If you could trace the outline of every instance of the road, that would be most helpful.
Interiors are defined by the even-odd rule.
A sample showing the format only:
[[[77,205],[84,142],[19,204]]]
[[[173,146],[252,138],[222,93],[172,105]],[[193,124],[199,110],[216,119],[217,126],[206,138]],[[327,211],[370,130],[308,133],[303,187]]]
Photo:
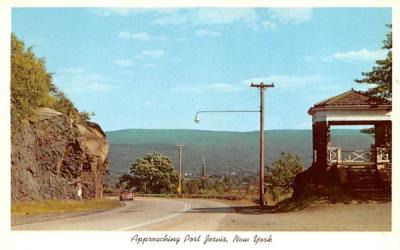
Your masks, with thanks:
[[[129,231],[146,231],[150,230],[165,231],[286,231],[391,231],[391,203],[359,204],[327,204],[295,212],[270,214],[260,209],[251,208],[250,204],[234,202],[196,199],[177,199],[147,198],[137,197],[134,202],[129,202],[123,207],[104,212],[76,217],[39,222],[23,225],[13,226],[11,230],[72,230]]]

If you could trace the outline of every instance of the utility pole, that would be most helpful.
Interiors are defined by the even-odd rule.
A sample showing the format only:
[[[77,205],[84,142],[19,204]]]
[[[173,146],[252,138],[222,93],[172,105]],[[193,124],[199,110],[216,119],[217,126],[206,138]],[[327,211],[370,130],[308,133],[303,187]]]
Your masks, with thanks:
[[[205,190],[203,189],[205,189],[206,178],[207,180],[206,167],[205,159],[203,156],[202,160],[203,160],[201,171],[201,189]]]
[[[182,180],[182,150],[184,146],[185,145],[179,144],[175,146],[179,147],[179,185],[177,190],[180,195],[182,191],[182,182],[181,184]]]
[[[260,91],[260,144],[260,158],[259,162],[260,174],[259,179],[260,177],[259,184],[259,202],[260,206],[266,205],[265,204],[264,195],[264,166],[265,162],[264,149],[265,148],[264,141],[264,92],[265,88],[273,88],[275,84],[265,84],[262,82],[258,84],[251,83],[251,87],[255,87],[259,89]]]

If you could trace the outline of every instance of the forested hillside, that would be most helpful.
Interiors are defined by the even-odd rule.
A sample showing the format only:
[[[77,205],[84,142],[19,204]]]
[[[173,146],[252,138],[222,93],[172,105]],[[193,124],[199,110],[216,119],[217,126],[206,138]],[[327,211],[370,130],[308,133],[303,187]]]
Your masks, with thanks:
[[[161,130],[129,129],[116,131],[106,132],[110,148],[110,168],[111,174],[115,174],[129,171],[130,165],[138,158],[148,153],[159,152],[171,158],[174,166],[178,167],[178,153],[177,144],[185,144],[183,151],[184,172],[199,175],[203,157],[205,157],[208,173],[223,174],[242,171],[249,172],[254,172],[258,171],[259,132],[233,132],[190,130]],[[271,130],[266,132],[266,160],[267,164],[279,158],[281,152],[290,152],[299,155],[308,167],[312,161],[312,132],[308,130]],[[332,145],[339,145],[346,149],[367,149],[373,142],[373,138],[356,130],[333,130],[331,134],[332,140]]]

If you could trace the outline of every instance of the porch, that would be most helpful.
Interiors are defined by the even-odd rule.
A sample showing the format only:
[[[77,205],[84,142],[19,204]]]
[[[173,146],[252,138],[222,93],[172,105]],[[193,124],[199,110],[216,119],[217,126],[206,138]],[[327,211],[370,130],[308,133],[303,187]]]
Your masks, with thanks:
[[[350,189],[356,191],[362,190],[367,191],[372,191],[390,189],[391,185],[391,148],[376,147],[369,150],[345,150],[339,147],[330,147],[328,150],[328,160],[327,164],[329,168],[336,168],[340,184],[347,186]]]
[[[309,110],[309,114],[312,115],[313,125],[313,167],[322,172],[332,169],[336,169],[339,182],[353,190],[364,190],[387,189],[391,187],[391,131],[392,127],[391,122],[391,103],[388,101],[371,97],[362,92],[351,90],[333,97],[316,104]],[[373,126],[373,135],[375,139],[373,144],[370,149],[366,150],[352,149],[346,149],[339,146],[332,147],[330,135],[330,126],[344,126],[364,125]]]

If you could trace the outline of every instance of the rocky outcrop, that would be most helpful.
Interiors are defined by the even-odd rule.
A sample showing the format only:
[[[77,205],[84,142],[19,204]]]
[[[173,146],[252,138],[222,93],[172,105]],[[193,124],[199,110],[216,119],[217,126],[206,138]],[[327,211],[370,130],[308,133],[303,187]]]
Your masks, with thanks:
[[[12,200],[64,199],[77,198],[77,190],[81,185],[83,198],[101,198],[108,165],[107,159],[109,147],[107,143],[105,134],[97,124],[89,122],[84,123],[78,123],[56,111],[46,108],[42,108],[37,111],[36,121],[31,121],[12,136],[11,161],[11,168]]]

